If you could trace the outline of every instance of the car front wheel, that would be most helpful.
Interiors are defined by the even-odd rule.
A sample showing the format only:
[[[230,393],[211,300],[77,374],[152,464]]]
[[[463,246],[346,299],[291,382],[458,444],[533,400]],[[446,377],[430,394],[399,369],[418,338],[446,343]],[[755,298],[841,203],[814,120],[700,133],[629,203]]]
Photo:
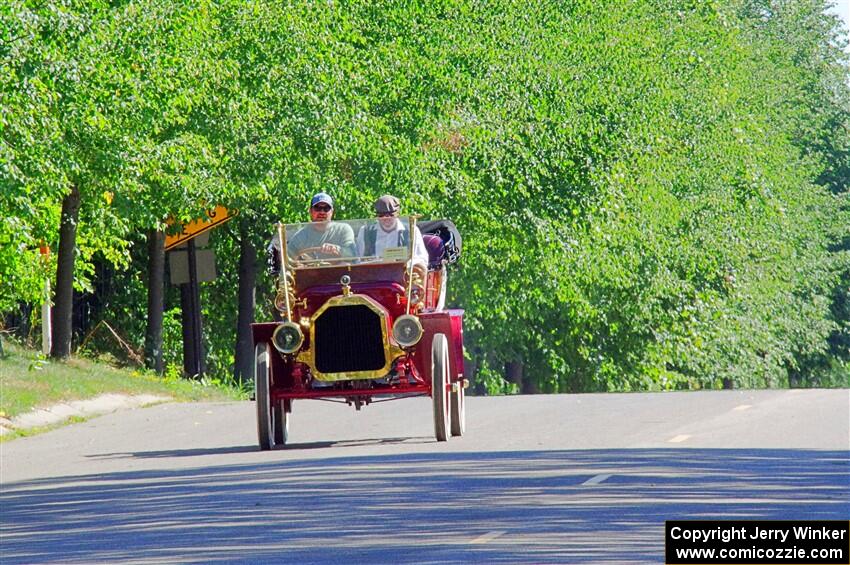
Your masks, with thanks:
[[[432,344],[432,358],[431,371],[433,410],[434,414],[435,436],[438,441],[447,441],[449,432],[449,419],[450,391],[448,387],[448,375],[449,365],[447,340],[444,334],[435,334]]]
[[[289,412],[285,407],[283,401],[272,404],[270,390],[270,349],[268,343],[259,343],[255,349],[255,373],[254,377],[258,436],[260,450],[272,450],[276,445],[283,445],[288,441],[289,425]]]

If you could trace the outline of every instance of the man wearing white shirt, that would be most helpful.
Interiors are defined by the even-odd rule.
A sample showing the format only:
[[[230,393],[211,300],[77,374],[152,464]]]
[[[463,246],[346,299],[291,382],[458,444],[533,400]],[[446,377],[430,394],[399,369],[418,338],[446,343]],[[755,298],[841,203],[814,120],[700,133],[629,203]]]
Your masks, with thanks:
[[[357,238],[357,248],[359,256],[373,256],[382,257],[387,248],[407,248],[409,244],[408,226],[398,220],[400,208],[399,200],[391,195],[383,195],[375,201],[374,206],[378,220],[377,224],[367,225],[360,229]],[[414,230],[413,258],[414,266],[418,266],[425,272],[428,262],[428,253],[421,232],[417,226]]]

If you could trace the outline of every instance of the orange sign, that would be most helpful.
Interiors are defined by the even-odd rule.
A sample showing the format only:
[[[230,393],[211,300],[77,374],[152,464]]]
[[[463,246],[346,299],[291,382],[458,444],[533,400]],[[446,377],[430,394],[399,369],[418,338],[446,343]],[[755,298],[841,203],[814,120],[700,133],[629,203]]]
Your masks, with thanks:
[[[165,251],[169,250],[217,226],[222,224],[235,216],[238,212],[228,210],[222,206],[217,206],[213,209],[206,210],[206,218],[197,219],[183,225],[182,229],[179,233],[172,235],[166,235],[165,242]],[[167,223],[171,224],[170,219]]]

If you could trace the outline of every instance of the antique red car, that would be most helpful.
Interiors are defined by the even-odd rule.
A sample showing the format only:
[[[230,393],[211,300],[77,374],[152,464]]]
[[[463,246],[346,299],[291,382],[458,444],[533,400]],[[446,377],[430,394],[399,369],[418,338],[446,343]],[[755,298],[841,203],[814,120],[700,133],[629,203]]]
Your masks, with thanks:
[[[255,390],[259,445],[264,451],[288,443],[293,401],[305,399],[332,399],[352,405],[358,410],[374,401],[426,396],[432,398],[435,436],[438,441],[463,435],[465,427],[465,391],[462,310],[445,308],[447,267],[459,258],[461,237],[450,220],[416,222],[415,217],[398,218],[400,232],[414,233],[419,227],[428,257],[423,261],[421,243],[415,245],[416,238],[402,237],[378,247],[369,238],[379,220],[357,220],[278,225],[271,250],[277,273],[275,304],[280,320],[252,325],[255,354]]]

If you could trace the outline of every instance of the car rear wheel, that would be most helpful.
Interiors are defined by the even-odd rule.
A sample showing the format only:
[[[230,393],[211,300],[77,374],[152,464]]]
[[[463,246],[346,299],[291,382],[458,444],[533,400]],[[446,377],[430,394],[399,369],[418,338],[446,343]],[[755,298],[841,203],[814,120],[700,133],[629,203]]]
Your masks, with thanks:
[[[451,435],[457,437],[462,436],[465,431],[465,391],[463,381],[454,382],[450,395],[451,415]]]
[[[283,401],[272,406],[270,391],[270,369],[269,344],[260,342],[255,349],[255,373],[254,377],[258,436],[260,450],[269,450],[274,448],[275,444],[285,444],[288,437],[289,420],[288,413],[283,407]]]
[[[431,366],[432,394],[434,418],[435,436],[438,442],[448,440],[449,424],[449,416],[450,392],[448,388],[448,349],[446,337],[442,334],[436,334],[432,342],[432,362]]]

